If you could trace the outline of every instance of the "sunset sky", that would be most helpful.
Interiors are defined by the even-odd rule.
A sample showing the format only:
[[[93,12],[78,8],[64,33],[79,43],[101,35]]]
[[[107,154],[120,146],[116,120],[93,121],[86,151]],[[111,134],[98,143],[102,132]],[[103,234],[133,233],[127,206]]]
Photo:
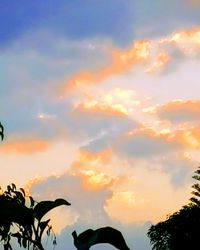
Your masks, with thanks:
[[[72,204],[70,208],[62,207],[56,210],[50,215],[58,240],[57,250],[73,249],[71,233],[75,228],[79,234],[83,230],[108,225],[112,226],[122,231],[131,250],[150,250],[150,245],[146,233],[151,224],[165,219],[167,215],[176,211],[188,202],[191,194],[192,176],[200,161],[200,22],[200,0],[194,0],[72,0],[45,0],[23,0],[17,1],[1,0],[0,8],[0,120],[5,127],[5,139],[0,145],[0,184],[4,189],[7,184],[15,183],[20,187],[24,187],[36,200],[62,198],[66,199]],[[97,245],[93,250],[103,249]],[[103,250],[115,249],[107,246]],[[51,243],[46,249],[52,249]]]

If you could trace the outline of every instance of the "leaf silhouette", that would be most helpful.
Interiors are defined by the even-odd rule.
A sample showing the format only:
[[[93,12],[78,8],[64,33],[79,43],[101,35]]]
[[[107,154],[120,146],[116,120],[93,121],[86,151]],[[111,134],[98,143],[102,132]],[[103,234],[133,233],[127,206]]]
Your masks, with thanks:
[[[4,128],[2,124],[1,123],[0,121],[0,136],[3,141],[4,137]]]
[[[32,210],[28,208],[22,204],[12,200],[7,200],[3,195],[1,196],[0,197],[0,221],[2,222],[6,221],[15,222],[21,225],[27,225],[32,223],[33,221]]]
[[[40,221],[43,216],[51,210],[56,207],[63,205],[67,205],[67,206],[71,205],[70,203],[63,199],[57,199],[54,201],[44,201],[40,202],[35,206],[33,211],[34,215],[34,217]]]
[[[74,243],[75,247],[79,250],[88,249],[94,245],[101,243],[106,243],[110,244],[118,249],[123,250],[130,250],[126,243],[124,238],[121,232],[111,227],[103,227],[96,230],[89,229],[83,232],[77,236],[76,231],[73,232],[72,235],[74,239]]]

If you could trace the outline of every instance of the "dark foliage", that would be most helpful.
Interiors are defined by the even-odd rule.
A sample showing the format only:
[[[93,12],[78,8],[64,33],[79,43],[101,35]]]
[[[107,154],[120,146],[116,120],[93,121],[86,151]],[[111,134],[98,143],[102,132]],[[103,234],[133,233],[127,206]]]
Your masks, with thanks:
[[[190,250],[200,249],[199,237],[200,233],[200,186],[198,182],[191,187],[195,190],[191,193],[194,195],[190,200],[190,203],[182,208],[177,212],[171,215],[164,221],[152,226],[151,227],[148,232],[148,236],[150,240],[154,250],[187,250],[192,249]],[[197,169],[193,178],[199,182],[200,180],[200,168]]]
[[[4,138],[4,127],[1,123],[0,121],[0,136],[3,141]]]
[[[26,197],[25,192],[22,188],[17,189],[14,183],[8,186],[6,191],[1,190],[0,201],[0,240],[3,244],[5,250],[13,250],[10,242],[11,238],[16,238],[20,246],[28,249],[39,250],[43,250],[42,241],[42,237],[45,231],[49,236],[52,232],[52,228],[49,224],[50,219],[42,221],[43,216],[47,214],[51,210],[56,207],[63,205],[71,205],[66,200],[62,199],[58,199],[54,201],[42,201],[38,203],[30,196]],[[53,244],[56,244],[56,239],[54,235]]]
[[[75,230],[72,234],[72,235],[74,239],[74,243],[75,247],[79,250],[88,250],[94,245],[101,243],[106,243],[110,244],[120,250],[129,250],[128,246],[127,245],[121,232],[111,227],[104,227],[96,230],[89,229],[83,232],[77,236],[77,234]]]

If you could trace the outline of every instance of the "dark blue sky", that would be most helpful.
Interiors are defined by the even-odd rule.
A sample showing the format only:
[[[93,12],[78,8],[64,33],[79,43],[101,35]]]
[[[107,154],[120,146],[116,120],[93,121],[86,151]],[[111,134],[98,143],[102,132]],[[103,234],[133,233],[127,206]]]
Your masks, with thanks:
[[[31,30],[46,29],[61,36],[65,36],[71,38],[83,38],[95,36],[104,37],[110,37],[117,40],[129,40],[130,32],[134,23],[134,10],[133,5],[130,0],[126,1],[122,0],[111,0],[109,1],[105,0],[97,1],[88,0],[84,1],[80,0],[71,1],[65,0],[55,1],[49,0],[40,2],[39,0],[33,1],[26,0],[16,1],[11,1],[9,0],[0,2],[0,21],[1,25],[0,30],[0,44],[7,44],[23,34]]]

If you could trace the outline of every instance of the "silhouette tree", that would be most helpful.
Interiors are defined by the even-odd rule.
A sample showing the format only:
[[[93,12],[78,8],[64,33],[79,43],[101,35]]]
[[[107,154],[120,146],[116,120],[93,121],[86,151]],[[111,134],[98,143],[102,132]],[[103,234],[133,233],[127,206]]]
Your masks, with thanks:
[[[191,187],[195,190],[191,193],[194,195],[190,200],[189,204],[184,206],[177,212],[169,216],[166,220],[155,225],[152,225],[148,232],[148,236],[152,245],[154,250],[177,250],[200,249],[199,237],[200,229],[200,186],[198,182]],[[198,168],[193,178],[199,182],[200,180],[200,168]]]
[[[10,242],[11,238],[16,238],[20,246],[23,246],[24,248],[36,250],[44,250],[42,243],[42,237],[45,231],[49,236],[52,232],[52,228],[49,224],[50,219],[44,221],[42,220],[43,216],[47,214],[51,210],[56,207],[63,205],[68,205],[69,207],[70,203],[63,199],[57,199],[54,201],[45,201],[37,202],[30,196],[26,197],[24,190],[21,188],[17,190],[15,184],[8,185],[6,191],[1,190],[0,201],[0,240],[3,244],[4,250],[13,250]],[[56,244],[56,238],[54,235],[53,244]]]
[[[112,245],[118,249],[123,250],[130,250],[127,245],[121,232],[111,227],[104,227],[96,230],[89,229],[83,232],[77,236],[77,235],[76,231],[73,231],[72,235],[74,239],[74,243],[75,247],[79,250],[89,250],[93,245],[101,243],[107,243]]]

